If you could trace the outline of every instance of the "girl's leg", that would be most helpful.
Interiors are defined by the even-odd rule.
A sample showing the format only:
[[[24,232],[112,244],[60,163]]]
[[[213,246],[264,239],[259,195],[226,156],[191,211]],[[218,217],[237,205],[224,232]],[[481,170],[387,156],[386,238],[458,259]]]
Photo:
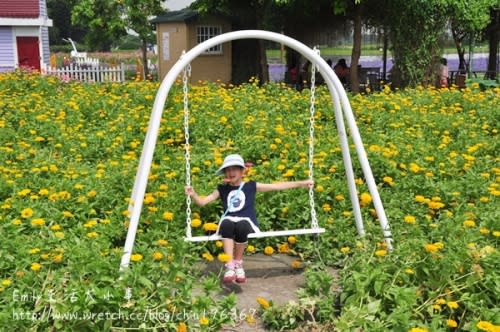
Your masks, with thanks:
[[[236,280],[236,276],[234,260],[234,252],[235,248],[234,239],[235,226],[234,222],[227,220],[223,220],[220,225],[219,230],[219,234],[221,235],[223,244],[224,253],[230,257],[230,261],[225,264],[226,270],[224,274],[223,281],[225,283],[230,283]]]
[[[240,283],[244,283],[246,280],[245,272],[243,268],[243,257],[245,249],[247,245],[248,235],[254,231],[248,221],[241,221],[236,223],[235,230],[234,258],[233,260],[235,268],[236,278],[236,282]]]
[[[224,253],[232,258],[231,259],[231,260],[235,258],[236,247],[233,239],[228,238],[224,238],[222,239],[223,245]]]
[[[246,241],[245,243],[235,243],[234,246],[234,253],[233,260],[238,261],[242,261],[244,252],[247,245]]]
[[[223,220],[220,225],[219,230],[219,234],[221,235],[223,244],[224,253],[228,255],[233,259],[234,251],[234,243],[235,223],[231,221],[227,220]]]

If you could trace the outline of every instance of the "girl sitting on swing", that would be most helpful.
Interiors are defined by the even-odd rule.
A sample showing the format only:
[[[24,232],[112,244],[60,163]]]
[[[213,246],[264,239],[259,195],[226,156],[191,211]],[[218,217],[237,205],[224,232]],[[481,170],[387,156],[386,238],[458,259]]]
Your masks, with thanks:
[[[232,258],[225,266],[226,270],[224,275],[223,282],[228,283],[234,282],[243,283],[246,281],[245,272],[243,268],[243,256],[248,240],[248,234],[256,232],[259,232],[255,209],[255,196],[256,192],[260,192],[275,191],[296,188],[308,188],[314,185],[313,180],[308,180],[272,183],[268,184],[264,183],[257,183],[254,181],[243,182],[243,178],[246,167],[243,158],[237,154],[231,154],[226,156],[222,165],[215,174],[220,175],[224,174],[224,180],[225,184],[218,185],[217,189],[207,196],[199,196],[192,187],[185,187],[185,193],[193,198],[193,199],[198,206],[203,206],[220,198],[225,212],[222,216],[218,226],[217,233],[221,235],[225,254]]]

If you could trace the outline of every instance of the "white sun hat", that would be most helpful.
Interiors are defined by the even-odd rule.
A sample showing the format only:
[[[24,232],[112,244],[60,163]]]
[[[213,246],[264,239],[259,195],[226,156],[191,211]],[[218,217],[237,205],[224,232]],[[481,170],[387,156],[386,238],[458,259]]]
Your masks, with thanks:
[[[216,175],[220,175],[223,174],[224,169],[231,166],[238,166],[243,168],[244,169],[246,168],[244,162],[243,158],[238,154],[231,154],[227,156],[226,156],[223,163],[221,167],[217,170]]]

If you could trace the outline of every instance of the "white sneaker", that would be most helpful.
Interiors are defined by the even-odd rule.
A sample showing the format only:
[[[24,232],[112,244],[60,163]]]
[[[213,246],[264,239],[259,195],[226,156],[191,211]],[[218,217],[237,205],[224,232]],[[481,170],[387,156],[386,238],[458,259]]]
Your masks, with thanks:
[[[235,270],[230,268],[227,268],[223,278],[223,283],[230,283],[234,282],[237,278]]]
[[[243,269],[242,265],[236,265],[235,268],[235,279],[237,283],[244,283],[246,282],[246,278],[244,269]]]

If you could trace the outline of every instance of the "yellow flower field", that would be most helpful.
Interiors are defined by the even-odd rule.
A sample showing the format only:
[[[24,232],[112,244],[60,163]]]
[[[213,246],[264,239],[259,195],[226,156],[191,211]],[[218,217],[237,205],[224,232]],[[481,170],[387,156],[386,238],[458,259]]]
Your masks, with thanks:
[[[218,331],[223,324],[237,323],[240,316],[233,312],[235,295],[219,298],[220,285],[218,275],[201,276],[196,261],[228,261],[217,242],[195,244],[184,242],[186,222],[183,111],[181,86],[174,86],[167,101],[129,270],[118,273],[128,222],[129,199],[158,83],[134,82],[119,84],[85,84],[60,82],[56,79],[19,72],[0,75],[0,291],[0,330],[112,330],[141,327],[172,331]],[[464,90],[419,88],[395,93],[387,89],[379,93],[351,97],[351,103],[391,227],[395,250],[387,248],[360,167],[353,152],[354,170],[367,236],[357,237],[329,93],[322,87],[318,88],[314,154],[316,207],[320,226],[328,229],[318,240],[304,236],[252,240],[246,254],[258,252],[273,255],[300,253],[302,259],[294,261],[295,268],[304,268],[306,279],[299,302],[280,307],[270,304],[272,299],[258,299],[262,318],[271,329],[291,329],[299,327],[307,315],[314,312],[314,327],[332,326],[340,331],[358,330],[373,331],[494,331],[499,329],[498,293],[500,164],[499,157],[500,90],[472,86]],[[214,174],[227,153],[240,153],[253,164],[246,176],[261,183],[307,178],[309,95],[278,84],[261,85],[254,81],[236,87],[212,84],[190,87],[192,182],[200,194],[209,194],[220,180]],[[295,191],[259,194],[257,213],[263,231],[310,227],[308,193]],[[214,233],[221,208],[215,204],[200,209],[193,206],[191,225],[195,236]],[[340,279],[334,281],[327,269],[333,266],[339,270]]]

